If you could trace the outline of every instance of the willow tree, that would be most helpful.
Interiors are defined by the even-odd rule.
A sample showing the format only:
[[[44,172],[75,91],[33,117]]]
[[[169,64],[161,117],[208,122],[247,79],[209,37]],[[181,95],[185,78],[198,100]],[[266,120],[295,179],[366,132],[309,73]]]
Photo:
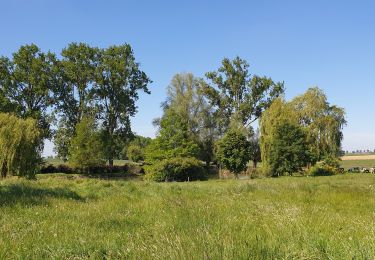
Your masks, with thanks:
[[[20,119],[13,115],[5,113],[0,113],[0,156],[1,176],[3,178],[9,175],[25,176],[30,178],[36,175],[40,157],[41,147],[41,133],[37,125],[37,121],[34,119]]]
[[[305,136],[306,148],[309,156],[301,156],[306,159],[304,164],[310,163],[314,163],[328,157],[338,157],[341,149],[341,144],[343,136],[342,130],[346,123],[344,109],[333,105],[330,105],[324,92],[318,88],[311,88],[304,94],[295,98],[291,101],[287,102],[281,99],[276,99],[270,107],[262,116],[260,123],[261,135],[261,142],[262,164],[267,172],[271,174],[276,174],[272,172],[272,167],[277,156],[273,156],[276,143],[282,144],[286,139],[291,133],[285,133],[285,136],[278,135],[278,131],[286,125],[300,128]],[[295,130],[295,135],[301,137],[299,130]],[[299,138],[295,138],[289,141],[295,141]],[[283,150],[281,154],[286,152]]]
[[[344,126],[346,125],[345,114],[344,109],[329,103],[326,95],[320,88],[315,87],[309,89],[304,94],[293,99],[290,104],[295,112],[299,122],[302,126],[306,128],[308,141],[311,145],[312,152],[314,152],[318,161],[328,156],[334,157],[338,157],[340,154],[343,135],[342,131]]]

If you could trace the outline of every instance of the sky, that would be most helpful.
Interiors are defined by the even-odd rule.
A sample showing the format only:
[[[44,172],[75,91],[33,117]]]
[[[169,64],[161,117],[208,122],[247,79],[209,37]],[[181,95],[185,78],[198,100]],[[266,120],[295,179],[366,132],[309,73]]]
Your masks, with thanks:
[[[58,54],[71,42],[83,42],[100,47],[129,43],[134,50],[136,59],[153,82],[150,86],[151,95],[142,94],[138,102],[138,113],[132,120],[132,129],[139,134],[152,137],[156,134],[151,121],[161,115],[160,103],[165,100],[166,88],[174,74],[182,72],[190,72],[199,77],[203,77],[206,72],[216,70],[224,57],[232,58],[239,56],[251,64],[250,70],[252,74],[271,77],[274,81],[284,81],[286,89],[285,96],[288,100],[305,92],[309,87],[317,86],[324,90],[330,102],[346,109],[348,125],[344,128],[343,150],[375,149],[375,126],[374,113],[375,81],[375,1],[316,0],[312,1],[295,0],[291,1],[189,0],[124,0],[120,1],[108,0],[104,1],[90,0],[0,0],[0,56],[11,56],[21,45],[35,43],[44,51],[52,51]],[[44,155],[51,155],[53,147],[52,143],[46,142]]]

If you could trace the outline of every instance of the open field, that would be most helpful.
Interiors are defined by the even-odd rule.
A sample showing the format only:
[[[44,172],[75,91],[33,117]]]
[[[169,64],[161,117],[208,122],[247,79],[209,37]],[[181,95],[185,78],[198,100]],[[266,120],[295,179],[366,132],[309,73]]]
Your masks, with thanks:
[[[354,160],[375,160],[375,155],[350,155],[348,156],[343,156],[342,159],[343,161]]]
[[[348,169],[352,167],[364,167],[366,168],[375,167],[375,155],[361,155],[353,156],[355,155],[351,156],[346,156],[342,157],[341,166],[346,169]]]
[[[200,259],[296,258],[301,259],[328,259],[375,258],[375,175],[367,174],[332,176],[334,177],[286,177],[273,179],[214,181],[187,183],[152,183],[137,181],[109,181],[62,175],[52,175],[39,176],[37,181],[10,179],[0,181],[0,259],[49,258],[75,258]]]

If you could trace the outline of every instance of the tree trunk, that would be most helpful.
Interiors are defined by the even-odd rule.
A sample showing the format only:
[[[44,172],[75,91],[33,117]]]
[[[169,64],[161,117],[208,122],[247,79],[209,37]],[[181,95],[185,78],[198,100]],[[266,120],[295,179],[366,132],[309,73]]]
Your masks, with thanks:
[[[2,168],[1,171],[1,176],[2,178],[6,178],[7,174],[7,166],[6,162],[3,162]]]

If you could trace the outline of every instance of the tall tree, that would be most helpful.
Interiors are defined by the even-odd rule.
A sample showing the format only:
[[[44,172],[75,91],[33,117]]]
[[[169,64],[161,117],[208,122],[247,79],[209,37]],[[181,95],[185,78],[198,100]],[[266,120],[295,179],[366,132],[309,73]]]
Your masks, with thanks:
[[[167,88],[167,99],[163,106],[166,111],[166,109],[173,110],[175,114],[185,121],[187,128],[188,134],[192,140],[198,144],[200,148],[200,154],[199,158],[208,164],[213,158],[213,145],[217,135],[215,118],[214,117],[212,108],[208,103],[203,94],[201,80],[195,77],[190,73],[184,73],[182,74],[176,74]]]
[[[2,93],[8,102],[14,106],[13,111],[19,116],[23,118],[31,117],[37,120],[39,126],[43,131],[43,138],[50,137],[50,132],[49,128],[51,119],[47,112],[47,108],[51,105],[51,91],[54,87],[55,82],[53,79],[53,65],[56,60],[55,55],[49,52],[44,54],[35,44],[21,46],[17,52],[13,54],[13,60],[5,57],[0,58],[0,87]]]
[[[135,103],[139,97],[139,91],[143,91],[146,93],[150,93],[147,87],[151,81],[145,73],[139,69],[139,63],[137,63],[130,45],[126,44],[119,46],[112,46],[106,49],[100,51],[95,77],[95,94],[100,118],[103,122],[106,151],[106,157],[110,165],[113,165],[113,160],[117,150],[121,150],[116,140],[119,136],[125,138],[131,132],[130,123],[130,117],[135,115],[137,108]]]
[[[316,159],[320,160],[327,156],[340,157],[341,146],[343,135],[342,131],[344,126],[346,125],[345,114],[345,110],[334,105],[330,105],[325,94],[321,89],[315,87],[307,90],[304,94],[293,99],[290,104],[296,112],[300,124],[307,128],[307,135],[313,151],[316,155]]]
[[[83,43],[70,43],[68,47],[63,49],[61,53],[62,59],[55,64],[55,74],[57,83],[54,89],[55,106],[60,120],[58,128],[54,139],[55,147],[58,156],[63,159],[67,158],[69,144],[71,139],[74,135],[76,126],[86,114],[89,110],[92,115],[92,107],[90,110],[90,103],[92,103],[92,90],[99,49]]]
[[[72,43],[68,45],[68,47],[63,49],[61,53],[62,59],[57,65],[60,75],[60,81],[55,90],[56,105],[59,112],[62,113],[67,120],[67,124],[73,127],[81,120],[88,108],[88,106],[91,100],[92,93],[92,87],[94,80],[95,71],[97,63],[99,49],[95,48],[83,43]]]
[[[276,83],[271,79],[267,77],[261,77],[249,74],[249,64],[243,59],[237,57],[233,60],[223,59],[222,64],[218,71],[206,73],[206,77],[210,83],[204,84],[204,92],[211,103],[216,109],[216,117],[219,121],[219,125],[222,134],[226,131],[230,125],[230,121],[237,121],[246,127],[259,118],[264,110],[268,108],[274,99],[280,96],[284,91],[284,85],[282,82]]]

